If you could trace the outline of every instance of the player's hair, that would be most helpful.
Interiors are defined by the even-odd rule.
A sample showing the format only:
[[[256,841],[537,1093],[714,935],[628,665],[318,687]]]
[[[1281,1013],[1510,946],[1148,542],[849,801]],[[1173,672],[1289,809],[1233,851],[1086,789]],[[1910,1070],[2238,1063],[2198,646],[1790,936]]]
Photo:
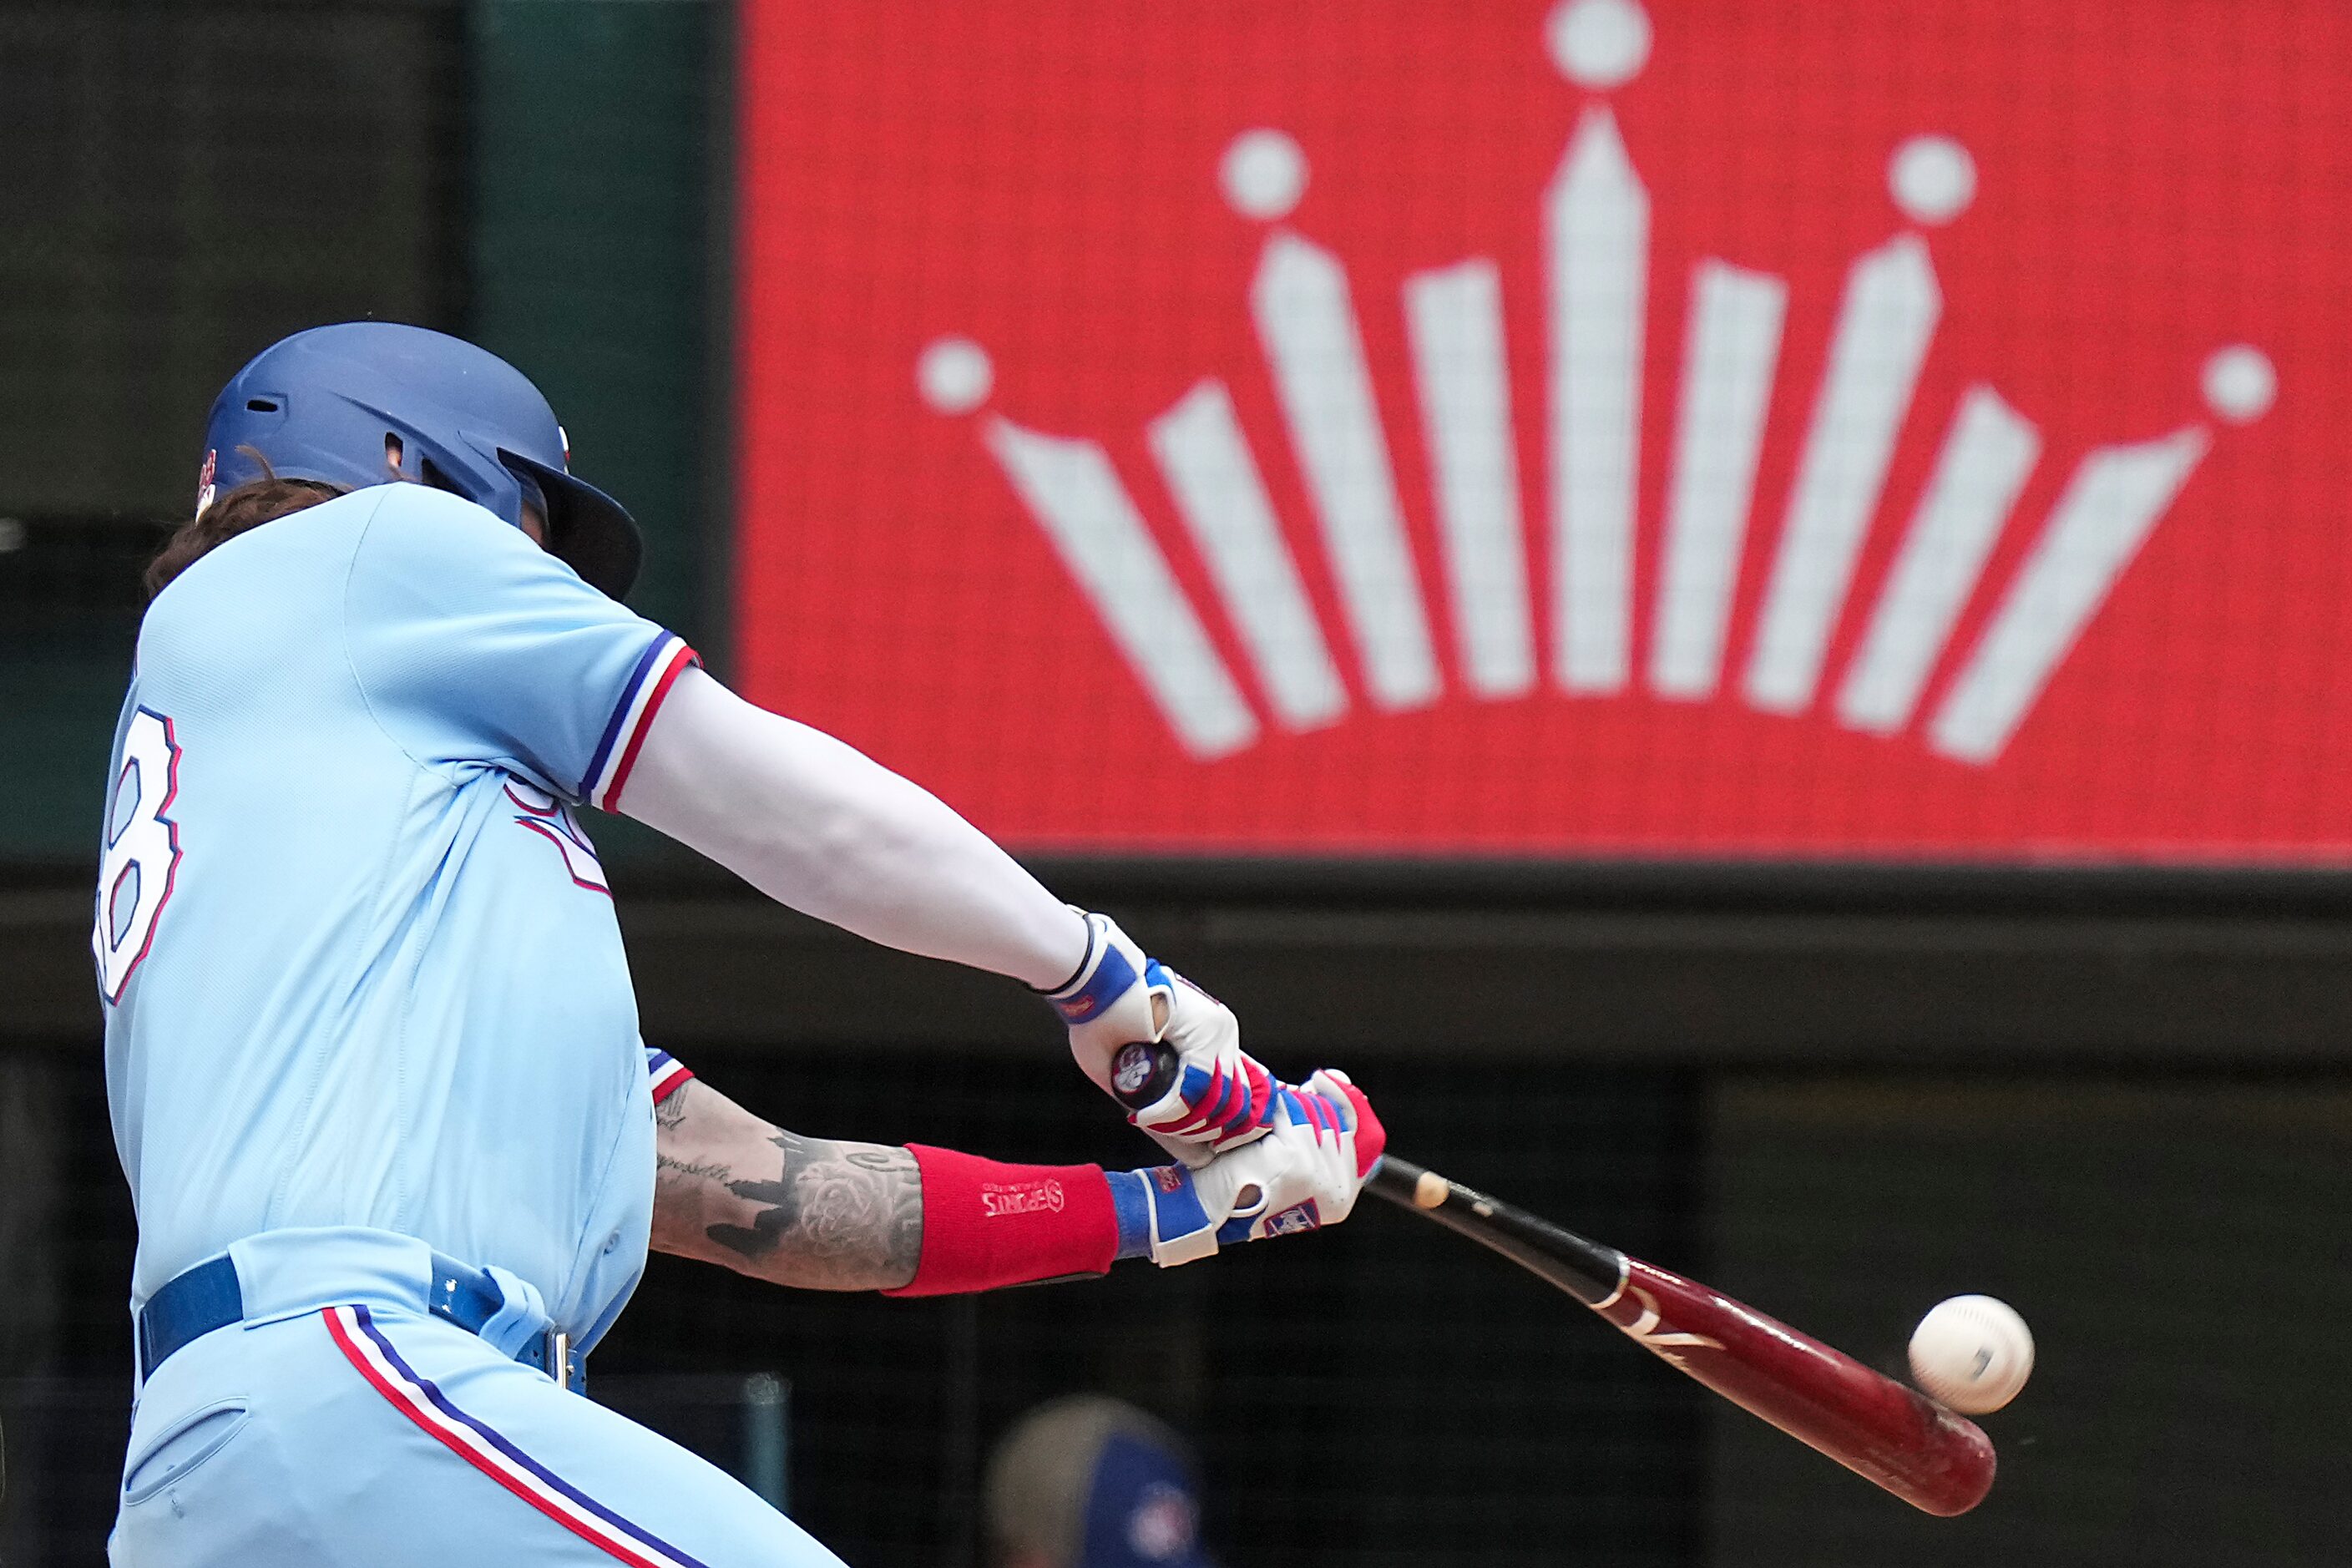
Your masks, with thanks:
[[[268,521],[349,492],[347,487],[325,481],[278,478],[257,449],[246,446],[238,449],[260,464],[265,476],[217,496],[192,519],[179,525],[145,568],[143,582],[151,601],[182,572],[212,549],[232,538]]]

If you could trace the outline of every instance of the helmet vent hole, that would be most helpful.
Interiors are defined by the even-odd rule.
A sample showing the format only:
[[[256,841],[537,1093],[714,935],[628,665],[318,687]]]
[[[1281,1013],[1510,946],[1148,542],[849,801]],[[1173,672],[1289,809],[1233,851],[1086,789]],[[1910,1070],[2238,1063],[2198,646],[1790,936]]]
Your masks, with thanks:
[[[279,405],[274,401],[259,398],[248,399],[247,408],[252,412],[267,414],[278,412]]]
[[[467,493],[447,477],[445,471],[429,458],[420,458],[420,470],[423,482],[431,488],[464,497]]]

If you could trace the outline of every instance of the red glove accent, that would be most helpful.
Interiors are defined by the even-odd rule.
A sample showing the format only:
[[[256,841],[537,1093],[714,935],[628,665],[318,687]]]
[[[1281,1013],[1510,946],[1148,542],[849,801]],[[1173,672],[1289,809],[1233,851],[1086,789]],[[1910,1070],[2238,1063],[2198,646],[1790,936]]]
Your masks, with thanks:
[[[1385,1130],[1364,1093],[1351,1083],[1342,1081],[1340,1088],[1353,1108],[1356,1119],[1354,1149],[1360,1177],[1368,1175],[1383,1152],[1385,1146]]]
[[[923,1231],[918,1270],[910,1284],[882,1293],[893,1296],[921,1296],[976,1291],[1083,1273],[1108,1273],[1118,1253],[1118,1229],[1108,1183],[1099,1165],[1052,1166],[1005,1164],[954,1151],[908,1144],[920,1170]]]

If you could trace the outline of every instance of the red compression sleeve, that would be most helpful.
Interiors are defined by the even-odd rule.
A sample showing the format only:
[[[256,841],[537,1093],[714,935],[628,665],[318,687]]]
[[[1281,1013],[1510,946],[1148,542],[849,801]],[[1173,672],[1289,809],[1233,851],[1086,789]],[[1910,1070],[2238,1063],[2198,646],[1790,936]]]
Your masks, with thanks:
[[[908,1285],[883,1293],[898,1297],[970,1292],[1077,1274],[1108,1273],[1116,1257],[1119,1236],[1109,1185],[1098,1165],[1049,1166],[1001,1163],[958,1152],[917,1144],[908,1145],[920,1170],[923,1229],[917,1275]]]

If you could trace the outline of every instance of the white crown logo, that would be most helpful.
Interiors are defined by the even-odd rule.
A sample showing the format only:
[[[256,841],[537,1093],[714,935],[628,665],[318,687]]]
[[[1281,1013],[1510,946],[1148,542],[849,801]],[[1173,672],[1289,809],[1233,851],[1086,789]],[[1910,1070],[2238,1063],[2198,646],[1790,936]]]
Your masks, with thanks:
[[[1635,0],[1562,0],[1547,25],[1550,55],[1567,79],[1593,95],[1542,198],[1546,386],[1540,449],[1549,468],[1551,684],[1571,696],[1622,695],[1634,679],[1634,561],[1649,249],[1649,197],[1604,98],[1647,63],[1651,26]],[[1345,265],[1330,249],[1285,226],[1307,186],[1307,158],[1286,133],[1260,128],[1237,136],[1222,160],[1220,187],[1235,213],[1268,226],[1248,305],[1372,707],[1402,711],[1441,698],[1443,673]],[[1918,134],[1895,147],[1889,193],[1910,226],[1857,258],[1848,270],[1738,689],[1752,709],[1798,715],[1822,696],[1827,656],[1898,444],[1915,414],[1914,394],[1943,305],[1926,232],[1958,217],[1976,194],[1972,158],[1951,138]],[[1536,596],[1529,581],[1498,266],[1475,257],[1408,277],[1401,300],[1462,687],[1478,700],[1518,699],[1537,688]],[[1706,700],[1721,686],[1765,428],[1773,413],[1788,286],[1783,279],[1707,257],[1693,267],[1646,672],[1649,690],[1666,700]],[[2209,448],[2212,428],[2200,420],[2145,442],[2103,445],[2082,454],[1924,727],[1933,751],[1972,764],[1995,761]],[[1187,752],[1206,761],[1253,745],[1262,723],[1101,445],[1038,432],[988,411],[979,434]],[[1880,737],[1906,731],[2042,449],[2038,428],[1980,383],[1950,410],[1925,485],[1832,699],[1839,723]],[[1297,732],[1339,721],[1351,703],[1223,381],[1208,378],[1148,425],[1146,440],[1273,723]],[[923,397],[944,415],[982,411],[994,381],[986,351],[964,338],[929,344],[916,367]],[[2231,425],[2260,418],[2277,391],[2270,359],[2241,343],[2207,358],[2200,389],[2211,416]]]

